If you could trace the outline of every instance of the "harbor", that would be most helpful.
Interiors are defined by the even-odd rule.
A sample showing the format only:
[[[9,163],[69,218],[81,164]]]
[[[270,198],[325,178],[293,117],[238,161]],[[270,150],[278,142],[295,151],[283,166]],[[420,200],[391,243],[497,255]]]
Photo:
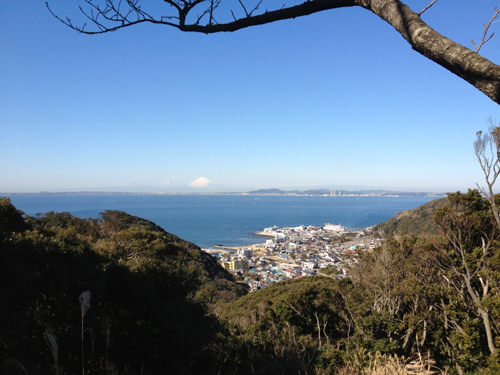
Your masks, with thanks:
[[[339,224],[330,224],[326,223],[322,226],[272,227],[266,228],[254,234],[267,238],[265,243],[252,244],[238,247],[230,247],[219,244],[215,245],[213,249],[203,249],[217,258],[221,266],[233,274],[238,281],[252,291],[263,288],[273,283],[293,278],[321,275],[342,278],[348,275],[350,266],[357,263],[358,253],[364,251],[370,251],[381,244],[382,239],[377,239],[370,227],[354,231],[343,227]]]

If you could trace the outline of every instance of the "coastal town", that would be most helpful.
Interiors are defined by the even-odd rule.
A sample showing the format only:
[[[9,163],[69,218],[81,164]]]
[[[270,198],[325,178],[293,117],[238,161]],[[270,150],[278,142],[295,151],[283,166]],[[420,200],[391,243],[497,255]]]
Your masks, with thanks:
[[[341,278],[345,277],[348,273],[349,266],[357,263],[357,258],[360,252],[369,251],[381,244],[382,239],[374,237],[373,228],[369,227],[355,231],[349,230],[339,224],[325,224],[321,227],[316,226],[278,227],[269,227],[255,235],[266,237],[266,241],[263,243],[235,248],[221,245],[214,245],[215,249],[208,249],[204,250],[217,258],[221,266],[233,274],[238,282],[250,291],[258,290],[276,282],[294,278],[319,275]]]

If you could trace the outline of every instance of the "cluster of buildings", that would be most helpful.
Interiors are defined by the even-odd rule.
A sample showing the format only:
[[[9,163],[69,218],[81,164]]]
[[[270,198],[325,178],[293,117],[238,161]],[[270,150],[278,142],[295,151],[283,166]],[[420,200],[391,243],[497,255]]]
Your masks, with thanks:
[[[245,284],[251,291],[259,289],[276,282],[299,277],[318,275],[327,275],[342,278],[347,274],[349,266],[357,262],[356,258],[360,251],[367,251],[380,245],[380,239],[374,239],[371,226],[359,231],[350,231],[340,225],[324,224],[324,227],[309,226],[287,227],[283,228],[275,227],[265,228],[263,232],[257,233],[257,235],[268,237],[265,243],[237,248],[224,248],[220,245],[218,249],[208,251],[213,255],[217,257],[222,267],[234,274],[239,282]]]

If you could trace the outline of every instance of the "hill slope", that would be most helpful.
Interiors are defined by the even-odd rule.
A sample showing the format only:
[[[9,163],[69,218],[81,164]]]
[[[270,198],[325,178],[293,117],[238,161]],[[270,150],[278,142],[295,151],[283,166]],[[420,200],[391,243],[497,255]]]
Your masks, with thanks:
[[[146,367],[148,373],[162,374],[167,367],[171,374],[201,373],[214,365],[214,355],[210,351],[216,334],[221,331],[220,324],[207,307],[219,300],[230,300],[243,293],[226,271],[219,266],[214,258],[204,252],[197,246],[165,231],[151,222],[117,211],[104,211],[101,220],[76,218],[68,213],[48,213],[40,218],[25,217],[5,198],[0,198],[0,374],[14,374],[81,373],[85,366],[85,373],[115,373],[111,366],[118,372],[143,373],[142,368]],[[85,294],[90,300],[90,308],[84,310],[82,302]]]
[[[417,208],[403,211],[385,222],[377,225],[374,229],[382,232],[384,236],[403,236],[408,234],[412,234],[418,236],[428,236],[437,235],[439,231],[438,227],[433,218],[435,210],[446,205],[447,198],[441,198],[429,202]]]

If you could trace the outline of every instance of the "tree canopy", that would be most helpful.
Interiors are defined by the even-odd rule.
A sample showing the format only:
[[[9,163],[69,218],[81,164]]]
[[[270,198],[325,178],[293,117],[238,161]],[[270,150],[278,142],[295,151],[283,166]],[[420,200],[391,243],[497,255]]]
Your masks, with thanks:
[[[117,211],[104,211],[102,220],[77,218],[67,213],[48,213],[38,218],[24,217],[10,202],[9,198],[0,198],[0,374],[17,374],[78,373],[84,363],[85,374],[114,374],[126,367],[128,373],[164,373],[166,367],[173,374],[202,373],[213,364],[215,356],[209,350],[221,326],[206,308],[219,300],[230,300],[243,291],[237,287],[230,275],[218,265],[215,259],[194,245],[166,232],[151,222]],[[78,319],[80,308],[78,296],[86,297],[86,309],[81,308],[82,324],[80,329]],[[75,357],[80,351],[81,344],[81,359]]]
[[[500,12],[496,7],[492,13],[492,18],[484,26],[484,33],[481,41],[474,43],[475,51],[467,48],[442,35],[429,26],[422,18],[422,14],[435,3],[435,0],[422,10],[414,10],[400,0],[336,0],[292,1],[281,3],[259,0],[232,2],[221,0],[165,0],[152,3],[146,3],[139,0],[83,0],[84,5],[79,8],[88,23],[75,24],[69,16],[62,18],[47,2],[47,7],[54,16],[71,28],[85,34],[101,34],[144,23],[169,26],[185,32],[195,32],[209,34],[223,32],[229,32],[282,20],[291,19],[333,9],[352,7],[364,8],[388,23],[408,42],[413,49],[471,84],[495,102],[500,104],[500,66],[479,55],[480,47],[491,38],[492,34],[488,31],[492,21],[499,16]]]

